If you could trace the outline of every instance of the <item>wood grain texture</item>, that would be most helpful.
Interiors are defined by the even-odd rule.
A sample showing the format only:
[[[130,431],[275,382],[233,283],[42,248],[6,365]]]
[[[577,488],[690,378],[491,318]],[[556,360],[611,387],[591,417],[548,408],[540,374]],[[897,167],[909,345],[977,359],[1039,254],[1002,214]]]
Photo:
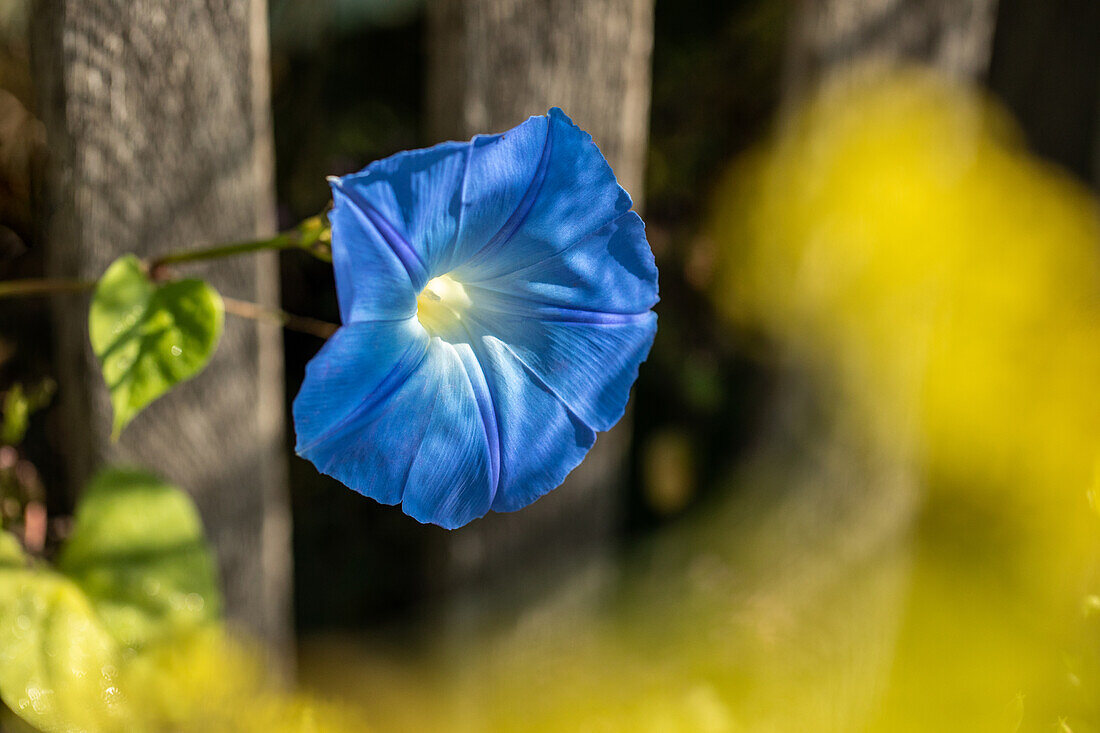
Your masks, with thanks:
[[[503,131],[553,106],[561,106],[579,126],[591,133],[636,204],[641,204],[650,97],[650,62],[653,39],[653,0],[436,0],[429,4],[430,47],[427,107],[430,139],[465,139],[476,133]]]
[[[919,63],[934,66],[949,75],[962,79],[980,79],[989,68],[998,0],[802,0],[791,28],[784,93],[791,99],[797,99],[812,91],[826,74],[855,65],[877,67],[901,63]]]
[[[503,131],[554,106],[560,106],[580,127],[590,132],[639,209],[643,199],[643,182],[650,99],[650,63],[653,40],[653,0],[432,0],[429,4],[429,74],[426,104],[430,140],[466,139],[475,133]],[[600,435],[591,453],[563,486],[516,514],[493,514],[442,539],[443,581],[457,586],[489,588],[518,605],[548,577],[564,575],[604,555],[617,538],[630,439],[629,416],[611,431]],[[485,598],[474,595],[468,608],[475,614]]]
[[[274,219],[265,0],[35,0],[32,17],[32,52],[41,118],[45,124],[50,155],[46,205],[41,217],[49,275],[95,279],[122,252],[143,255],[272,232]],[[290,533],[285,471],[281,336],[277,328],[229,317],[219,350],[205,372],[152,405],[131,424],[118,444],[109,444],[110,407],[86,334],[86,303],[66,301],[56,309],[56,350],[64,424],[58,426],[58,438],[71,465],[71,484],[76,490],[96,468],[107,462],[138,463],[164,475],[193,493],[218,553],[230,620],[282,650],[289,644]],[[207,278],[225,295],[274,305],[278,299],[277,262],[273,255],[235,259],[188,268],[187,274]]]

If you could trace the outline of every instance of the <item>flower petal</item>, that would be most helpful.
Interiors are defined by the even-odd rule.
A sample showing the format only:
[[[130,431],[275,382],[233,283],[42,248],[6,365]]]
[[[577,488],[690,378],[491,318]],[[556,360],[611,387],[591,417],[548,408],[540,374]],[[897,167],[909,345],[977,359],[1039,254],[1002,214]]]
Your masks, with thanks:
[[[334,189],[342,190],[385,236],[387,246],[395,252],[408,273],[417,293],[422,289],[441,259],[449,258],[454,247],[462,208],[461,197],[471,143],[447,142],[426,149],[402,152],[371,164],[361,172],[333,180]]]
[[[637,214],[631,210],[563,251],[508,274],[467,286],[471,299],[480,307],[539,317],[562,316],[565,309],[616,314],[634,314],[648,311],[657,301],[657,272],[652,253],[645,237],[644,224]]]
[[[298,452],[318,468],[356,491],[387,505],[401,502],[407,515],[452,529],[488,512],[496,488],[498,441],[495,422],[485,423],[486,416],[460,353],[467,345],[454,346],[434,337],[431,341],[417,324],[420,336],[404,340],[413,345],[396,359],[380,343],[394,331],[383,324],[362,324],[342,328],[308,366],[305,382],[293,408],[298,432]]]
[[[429,352],[431,361],[426,368],[431,370],[438,386],[437,395],[431,404],[431,417],[409,469],[402,505],[405,513],[421,522],[436,524],[449,529],[459,527],[487,513],[493,501],[497,482],[493,456],[497,448],[495,424],[490,424],[482,411],[471,376],[462,365],[459,348],[469,349],[468,345],[455,346],[434,338]]]
[[[412,373],[423,358],[428,345],[428,336],[414,319],[351,323],[340,328],[307,365],[305,378],[293,405],[293,414],[297,440],[296,451],[307,458],[313,447],[341,430],[358,413],[369,412],[379,404],[379,397],[392,391]]]
[[[418,292],[431,276],[444,274],[482,249],[504,228],[526,197],[539,188],[539,171],[545,172],[549,118],[538,115],[504,134],[475,136],[469,143],[448,142],[426,149],[402,152],[373,163],[358,173],[334,180],[333,187],[341,191],[371,221],[370,228],[388,234],[388,248],[397,252]]]
[[[344,324],[365,320],[408,318],[416,313],[416,298],[419,291],[401,260],[387,242],[384,233],[338,181],[332,184],[334,208],[328,215],[332,226],[332,248],[334,272],[341,317]]]
[[[565,478],[582,460],[595,441],[595,432],[563,404],[559,398],[498,339],[485,335],[478,340],[477,349],[485,366],[498,424],[501,448],[499,484],[491,507],[493,511],[514,511],[526,506],[561,484]]]
[[[610,167],[588,133],[575,126],[559,108],[553,108],[546,117],[534,118],[504,136],[497,154],[471,157],[465,200],[482,202],[491,198],[480,193],[482,188],[500,187],[499,179],[528,169],[504,165],[500,162],[510,136],[521,131],[529,138],[536,120],[546,120],[546,136],[538,166],[523,196],[506,222],[476,253],[463,260],[455,270],[455,278],[465,283],[473,283],[498,277],[537,262],[562,251],[613,221],[631,208],[631,198],[618,184]],[[475,228],[463,228],[464,237],[475,234]],[[475,219],[471,211],[466,211],[467,220]],[[484,229],[477,229],[476,234],[483,237]],[[530,155],[529,144],[523,150]]]
[[[513,314],[478,308],[471,310],[471,316],[485,332],[497,338],[575,414],[595,431],[609,430],[622,416],[640,364],[648,354],[656,331],[656,314],[651,311],[626,315],[563,309],[562,314],[554,319],[536,319],[524,314]]]

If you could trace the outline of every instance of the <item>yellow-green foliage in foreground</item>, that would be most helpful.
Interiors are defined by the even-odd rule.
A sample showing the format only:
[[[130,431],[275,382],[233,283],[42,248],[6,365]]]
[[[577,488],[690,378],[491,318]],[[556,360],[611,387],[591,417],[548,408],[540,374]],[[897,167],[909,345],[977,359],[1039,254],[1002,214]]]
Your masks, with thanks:
[[[21,720],[9,715],[4,727],[68,733],[254,731],[314,732],[364,729],[337,712],[303,698],[284,695],[266,672],[260,654],[226,635],[220,620],[220,601],[213,564],[196,511],[187,495],[142,472],[112,470],[99,475],[83,495],[73,530],[54,569],[25,557],[14,536],[0,531],[0,698]]]

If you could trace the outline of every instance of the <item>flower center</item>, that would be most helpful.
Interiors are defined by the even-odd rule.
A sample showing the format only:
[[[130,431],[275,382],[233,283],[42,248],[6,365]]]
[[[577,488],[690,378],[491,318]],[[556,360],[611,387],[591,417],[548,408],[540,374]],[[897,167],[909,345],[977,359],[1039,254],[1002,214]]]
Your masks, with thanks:
[[[417,318],[428,331],[436,335],[442,335],[460,325],[465,309],[472,303],[464,287],[457,281],[447,275],[441,275],[430,280],[417,298]]]

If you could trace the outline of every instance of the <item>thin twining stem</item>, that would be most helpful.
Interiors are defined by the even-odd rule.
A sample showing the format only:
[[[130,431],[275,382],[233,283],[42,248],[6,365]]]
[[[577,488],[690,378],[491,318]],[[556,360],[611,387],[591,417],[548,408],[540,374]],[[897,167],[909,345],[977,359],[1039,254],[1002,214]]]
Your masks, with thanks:
[[[223,297],[225,312],[241,317],[278,324],[289,330],[316,336],[323,339],[331,337],[339,327],[335,324],[305,316],[295,315],[277,308],[266,307],[256,303]]]
[[[257,251],[299,248],[309,252],[320,259],[332,261],[329,249],[330,231],[319,215],[308,219],[295,228],[267,239],[234,243],[161,255],[145,263],[146,270],[153,279],[159,281],[171,279],[170,265],[222,258]],[[0,298],[67,293],[79,293],[94,289],[96,282],[83,280],[34,278],[4,281],[0,282]]]
[[[151,271],[165,266],[216,259],[265,250],[278,250],[298,247],[297,240],[286,231],[273,237],[260,240],[252,240],[170,253],[156,257],[149,261],[149,267]]]
[[[222,296],[225,311],[233,315],[259,321],[278,324],[289,330],[316,336],[325,340],[333,335],[338,328],[336,324],[304,316],[295,315],[277,308],[271,308],[255,303]],[[51,279],[40,278],[0,281],[0,299],[29,296],[41,296],[59,294],[77,294],[87,292],[94,288],[96,282],[73,279]]]
[[[96,282],[73,279],[57,279],[36,278],[32,279],[24,279],[0,281],[0,299],[15,297],[86,292],[94,288]]]
[[[323,260],[331,262],[331,252],[330,248],[331,232],[324,215],[318,215],[305,220],[295,227],[269,238],[214,245],[209,247],[173,252],[158,256],[148,261],[147,266],[152,277],[157,280],[168,266],[187,263],[217,259],[266,250],[302,249]]]

